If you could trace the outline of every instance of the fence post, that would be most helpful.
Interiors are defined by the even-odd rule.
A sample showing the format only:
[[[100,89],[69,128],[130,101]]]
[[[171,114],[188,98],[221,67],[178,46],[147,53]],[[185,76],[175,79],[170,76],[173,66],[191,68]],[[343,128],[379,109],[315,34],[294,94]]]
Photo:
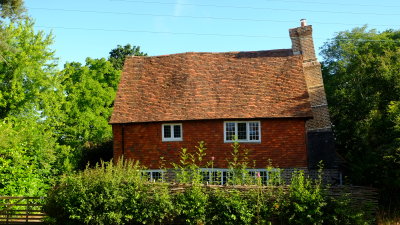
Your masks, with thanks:
[[[9,211],[6,211],[6,224],[8,224],[9,220]],[[7,199],[5,199],[5,202],[7,203],[9,200]],[[6,204],[6,208],[7,208],[7,204]],[[8,201],[7,202],[7,200],[8,200]]]
[[[26,224],[29,220],[29,205],[30,203],[28,198],[24,199],[26,200]]]

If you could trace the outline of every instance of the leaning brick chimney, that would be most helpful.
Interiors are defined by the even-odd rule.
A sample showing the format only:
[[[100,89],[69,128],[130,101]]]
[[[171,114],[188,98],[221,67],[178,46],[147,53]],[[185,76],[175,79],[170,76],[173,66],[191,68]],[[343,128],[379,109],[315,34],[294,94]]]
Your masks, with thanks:
[[[331,129],[331,125],[326,97],[323,82],[321,70],[321,64],[317,60],[315,53],[314,45],[312,35],[312,26],[306,26],[306,20],[302,18],[301,23],[301,27],[295,28],[289,30],[291,41],[292,39],[292,46],[293,54],[303,54],[303,66],[308,92],[310,97],[310,101],[314,118],[307,122],[307,130],[309,131],[324,130]]]
[[[289,30],[290,37],[292,42],[293,55],[297,55],[301,54],[303,57],[303,69],[305,76],[306,83],[313,114],[313,119],[306,121],[307,135],[308,154],[309,166],[314,168],[321,159],[325,162],[325,166],[330,167],[337,167],[337,157],[335,152],[333,136],[324,86],[322,76],[321,65],[317,60],[315,52],[312,34],[312,26],[307,24],[306,20],[302,18],[300,27],[294,28]]]

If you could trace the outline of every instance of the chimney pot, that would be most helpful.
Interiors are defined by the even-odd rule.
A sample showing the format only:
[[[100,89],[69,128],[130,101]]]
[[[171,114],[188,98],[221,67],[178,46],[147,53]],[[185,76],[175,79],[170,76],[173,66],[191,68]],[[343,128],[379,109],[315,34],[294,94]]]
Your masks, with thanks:
[[[300,21],[301,23],[301,27],[303,27],[307,26],[307,20],[306,19],[302,19]]]

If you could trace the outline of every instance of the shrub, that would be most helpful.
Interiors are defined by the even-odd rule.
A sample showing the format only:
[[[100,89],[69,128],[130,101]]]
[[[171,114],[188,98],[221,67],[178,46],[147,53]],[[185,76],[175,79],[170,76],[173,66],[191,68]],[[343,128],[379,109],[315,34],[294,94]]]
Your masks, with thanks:
[[[180,152],[180,159],[179,164],[171,163],[174,168],[175,168],[176,172],[176,181],[182,184],[194,184],[196,185],[201,183],[203,178],[200,168],[203,167],[208,167],[208,162],[205,166],[203,160],[206,155],[206,149],[204,141],[200,141],[198,146],[194,147],[197,149],[194,153],[189,153],[186,148],[182,148]]]
[[[180,193],[175,196],[174,202],[176,206],[177,216],[176,220],[178,221],[178,224],[204,224],[206,217],[206,209],[208,201],[208,195],[204,192],[203,188],[197,185],[193,185],[185,190],[183,193]]]
[[[252,202],[247,199],[239,192],[234,190],[229,192],[222,190],[215,190],[210,194],[207,213],[207,224],[251,224],[254,216],[254,212],[251,206]]]
[[[149,182],[138,162],[119,160],[116,164],[108,163],[102,163],[92,168],[87,168],[82,172],[62,177],[58,185],[50,191],[44,207],[49,223],[68,225],[77,224],[103,225],[110,224],[116,225],[129,224],[368,224],[374,221],[363,211],[370,212],[363,206],[358,207],[355,203],[350,201],[350,197],[345,195],[339,198],[330,197],[324,189],[321,172],[318,179],[314,180],[305,175],[303,171],[295,171],[292,175],[291,183],[287,186],[283,185],[280,175],[281,171],[268,167],[268,182],[263,182],[260,172],[252,175],[247,172],[248,162],[245,151],[240,151],[238,143],[234,142],[232,146],[234,150],[229,165],[228,185],[252,185],[242,192],[234,188],[205,188],[201,183],[203,178],[200,169],[208,164],[203,162],[206,148],[203,142],[199,142],[196,152],[191,153],[182,148],[180,164],[174,164],[181,187],[178,193],[172,190],[169,184],[165,182]]]
[[[323,209],[326,205],[325,196],[321,187],[321,178],[314,181],[308,177],[305,176],[303,171],[295,171],[292,175],[291,184],[288,191],[286,200],[282,199],[280,203],[282,207],[281,218],[286,222],[290,224],[322,224],[324,220],[323,217]]]
[[[44,207],[45,212],[49,217],[49,222],[56,224],[92,224],[96,225],[138,223],[144,223],[151,224],[165,219],[170,213],[172,209],[172,204],[168,194],[168,189],[162,185],[154,185],[146,184],[147,178],[141,174],[139,163],[127,162],[120,160],[117,164],[107,163],[103,163],[92,169],[87,169],[80,173],[62,178],[59,185],[50,191]]]
[[[374,220],[373,215],[369,215],[365,212],[370,212],[369,206],[365,204],[356,203],[351,200],[349,194],[342,194],[342,195],[334,198],[332,197],[327,197],[327,205],[324,209],[325,221],[326,224],[339,225],[368,224],[374,224]]]
[[[229,171],[230,176],[228,176],[227,183],[231,185],[239,185],[250,184],[254,183],[254,177],[250,176],[248,172],[247,173],[247,169],[249,169],[249,162],[248,155],[249,151],[246,149],[241,149],[240,145],[237,139],[237,137],[236,136],[234,140],[233,138],[231,157],[228,161],[228,165]]]

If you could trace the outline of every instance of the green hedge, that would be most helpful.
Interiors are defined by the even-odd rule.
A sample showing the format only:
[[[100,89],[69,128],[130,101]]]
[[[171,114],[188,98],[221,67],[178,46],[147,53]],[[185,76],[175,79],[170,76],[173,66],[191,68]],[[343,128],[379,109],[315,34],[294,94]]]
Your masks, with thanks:
[[[58,185],[50,191],[44,208],[49,223],[69,225],[88,224],[92,225],[147,224],[368,224],[372,222],[361,208],[354,208],[348,198],[340,198],[334,199],[327,196],[322,187],[320,180],[315,181],[308,178],[300,171],[294,172],[291,184],[287,189],[282,186],[274,186],[270,188],[263,188],[260,181],[258,186],[254,186],[243,191],[233,188],[207,188],[199,183],[193,182],[189,185],[185,185],[179,190],[172,188],[170,184],[159,182],[148,182],[148,178],[142,174],[141,167],[136,163],[120,161],[116,164],[105,163],[79,173],[63,177]]]
[[[131,162],[125,163],[121,160],[118,164],[103,164],[93,169],[87,169],[83,172],[68,176],[63,177],[59,185],[50,191],[44,209],[47,215],[49,223],[70,225],[89,224],[96,224],[100,225],[115,224],[149,224],[160,223],[167,218],[171,218],[174,208],[172,204],[173,203],[166,184],[161,184],[155,185],[146,182],[147,178],[143,176],[138,165]]]

